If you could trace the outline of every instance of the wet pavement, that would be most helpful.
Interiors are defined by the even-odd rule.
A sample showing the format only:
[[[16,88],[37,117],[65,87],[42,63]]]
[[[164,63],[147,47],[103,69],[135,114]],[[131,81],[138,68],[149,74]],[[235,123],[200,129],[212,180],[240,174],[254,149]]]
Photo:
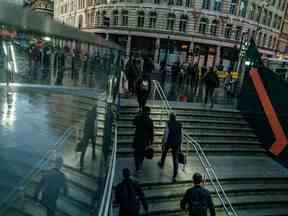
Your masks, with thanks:
[[[59,139],[66,129],[82,121],[85,117],[90,105],[94,101],[81,96],[67,95],[68,91],[61,94],[58,92],[46,90],[47,91],[35,91],[23,88],[16,89],[12,87],[7,90],[4,86],[0,87],[0,171],[1,175],[0,182],[0,202],[6,197],[8,193],[26,177],[39,161],[53,146]]]

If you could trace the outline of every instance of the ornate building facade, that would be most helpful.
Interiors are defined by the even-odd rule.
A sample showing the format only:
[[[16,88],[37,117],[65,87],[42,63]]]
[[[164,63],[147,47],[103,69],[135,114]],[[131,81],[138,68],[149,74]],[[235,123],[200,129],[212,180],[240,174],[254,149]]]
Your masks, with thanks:
[[[53,17],[54,4],[54,0],[31,0],[29,3],[31,8],[36,11],[40,12],[44,14],[46,14],[52,17]]]
[[[128,55],[135,50],[141,50],[153,53],[154,57],[155,63],[159,63],[164,57],[165,53],[168,47],[170,61],[177,59],[184,61],[190,56],[198,58],[190,58],[199,61],[199,63],[209,66],[217,65],[221,62],[225,65],[229,64],[236,46],[239,48],[242,36],[247,35],[254,38],[264,57],[275,57],[277,52],[284,52],[287,44],[285,40],[280,39],[282,25],[284,14],[288,4],[287,0],[166,0],[55,0],[54,11],[54,17],[59,20],[68,24],[82,29],[83,30],[105,36],[107,39],[115,41],[125,47]]]

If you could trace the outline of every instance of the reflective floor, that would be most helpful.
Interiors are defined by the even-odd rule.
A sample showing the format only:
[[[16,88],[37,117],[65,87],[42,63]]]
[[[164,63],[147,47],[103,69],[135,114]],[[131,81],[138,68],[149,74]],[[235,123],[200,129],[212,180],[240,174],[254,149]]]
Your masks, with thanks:
[[[0,85],[0,176],[0,201],[20,182],[33,168],[41,158],[61,136],[65,130],[85,118],[86,113],[89,108],[86,104],[91,102],[82,97],[58,93],[32,91],[28,89],[6,88]]]

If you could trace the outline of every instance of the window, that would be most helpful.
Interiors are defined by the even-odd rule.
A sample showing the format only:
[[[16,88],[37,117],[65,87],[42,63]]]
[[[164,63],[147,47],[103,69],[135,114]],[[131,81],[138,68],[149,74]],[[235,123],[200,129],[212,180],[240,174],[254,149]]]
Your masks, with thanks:
[[[143,28],[144,27],[145,15],[144,11],[140,11],[139,13],[138,11],[138,19],[137,26],[141,28]]]
[[[191,8],[192,6],[192,0],[186,0],[185,3],[185,7]]]
[[[98,11],[96,11],[96,26],[100,26],[100,12]]]
[[[150,12],[149,24],[149,28],[156,28],[156,24],[157,16],[156,12]]]
[[[236,14],[237,0],[230,0],[230,3],[229,14],[233,15],[237,15]]]
[[[122,26],[128,26],[128,11],[127,10],[123,10],[122,13]]]
[[[210,0],[202,0],[202,9],[209,9],[210,7]]]
[[[273,36],[271,35],[270,35],[268,43],[268,48],[272,49],[273,48],[272,45],[272,40]]]
[[[160,4],[160,0],[154,0],[154,4]]]
[[[265,34],[264,33],[262,43],[262,47],[265,47],[266,45],[267,35]]]
[[[182,0],[176,0],[176,5],[178,6],[182,6],[183,2]]]
[[[224,34],[225,38],[226,38],[230,39],[232,35],[232,24],[227,24],[225,30],[225,36]]]
[[[80,30],[83,26],[83,18],[81,14],[78,19],[78,27]]]
[[[267,22],[268,12],[265,8],[264,10],[262,22],[263,25],[266,25]]]
[[[118,10],[114,10],[113,13],[113,25],[116,26],[119,24],[119,15]]]
[[[174,5],[174,0],[168,0],[168,5]]]
[[[221,11],[222,7],[222,0],[214,0],[214,10],[217,11]]]
[[[168,14],[167,25],[166,30],[171,30],[171,32],[174,28],[175,18],[175,14],[174,13],[170,13]]]
[[[209,22],[208,18],[201,18],[199,28],[199,33],[206,34],[207,29]]]
[[[271,10],[268,14],[267,23],[266,21],[267,26],[269,26],[270,28],[272,21],[272,13]]]
[[[186,32],[186,28],[187,24],[188,16],[183,14],[183,16],[182,14],[180,18],[179,31],[182,32]]]
[[[217,35],[218,25],[218,21],[217,20],[213,20],[211,24],[210,34],[216,36]]]
[[[256,5],[254,4],[253,3],[250,9],[249,18],[252,20],[254,20],[255,15]]]
[[[241,26],[237,26],[236,28],[235,35],[235,40],[240,41],[240,39],[242,31],[242,27]]]
[[[246,17],[248,2],[248,0],[241,0],[240,5],[240,16],[245,17]]]
[[[260,22],[262,10],[262,7],[258,7],[257,9],[256,22]]]

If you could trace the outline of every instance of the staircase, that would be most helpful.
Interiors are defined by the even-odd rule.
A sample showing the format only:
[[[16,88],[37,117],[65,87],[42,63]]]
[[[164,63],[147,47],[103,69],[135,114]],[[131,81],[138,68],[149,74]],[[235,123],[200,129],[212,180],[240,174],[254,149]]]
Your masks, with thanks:
[[[56,216],[88,216],[93,206],[93,202],[96,194],[99,188],[99,181],[102,177],[100,168],[102,157],[102,152],[104,120],[105,104],[100,101],[97,102],[97,111],[98,119],[97,123],[98,127],[96,141],[97,145],[96,150],[97,159],[91,162],[91,155],[92,149],[88,148],[85,158],[85,165],[83,173],[79,171],[79,165],[80,155],[76,158],[75,152],[76,142],[79,137],[74,136],[80,136],[81,132],[87,112],[96,104],[96,99],[92,97],[76,97],[76,95],[72,101],[64,102],[62,103],[51,117],[51,121],[59,133],[59,137],[68,127],[75,126],[78,131],[64,146],[64,163],[62,170],[67,179],[68,187],[69,190],[68,195],[61,195],[57,203],[57,207]],[[34,196],[35,190],[41,179],[41,175],[39,174],[30,180],[24,190],[24,197],[18,196],[12,206],[2,215],[7,216],[42,216],[46,215],[46,210],[39,202],[35,201]],[[19,169],[32,169],[32,165],[19,160],[20,163],[13,165]],[[67,95],[65,95],[66,101],[67,99]]]
[[[208,158],[214,168],[219,179],[226,193],[239,216],[288,216],[288,170],[283,167],[273,160],[266,152],[258,141],[253,131],[248,124],[237,110],[225,109],[217,109],[210,111],[204,109],[200,106],[195,104],[183,104],[171,103],[172,108],[175,112],[179,121],[182,122],[184,130],[192,137],[200,143]],[[197,171],[204,174],[204,171],[192,147],[189,148],[188,164],[184,172],[180,167],[177,183],[172,184],[172,164],[171,155],[168,155],[164,170],[160,170],[157,165],[161,154],[161,140],[167,118],[167,114],[163,111],[159,105],[149,104],[152,109],[151,116],[154,121],[155,135],[153,146],[156,154],[153,160],[144,160],[144,172],[137,178],[141,184],[144,190],[149,203],[149,216],[163,215],[174,216],[183,216],[188,214],[180,210],[179,204],[184,192],[193,185],[191,181],[193,173]],[[136,105],[136,101],[122,99],[121,105],[118,135],[117,171],[115,185],[122,180],[121,172],[122,168],[127,167],[134,171],[133,151],[131,145],[133,138],[134,128],[132,124],[132,120],[138,109]],[[221,215],[226,215],[216,194],[210,182],[206,181],[205,186],[211,191],[218,216]],[[117,212],[117,206],[113,209]]]

